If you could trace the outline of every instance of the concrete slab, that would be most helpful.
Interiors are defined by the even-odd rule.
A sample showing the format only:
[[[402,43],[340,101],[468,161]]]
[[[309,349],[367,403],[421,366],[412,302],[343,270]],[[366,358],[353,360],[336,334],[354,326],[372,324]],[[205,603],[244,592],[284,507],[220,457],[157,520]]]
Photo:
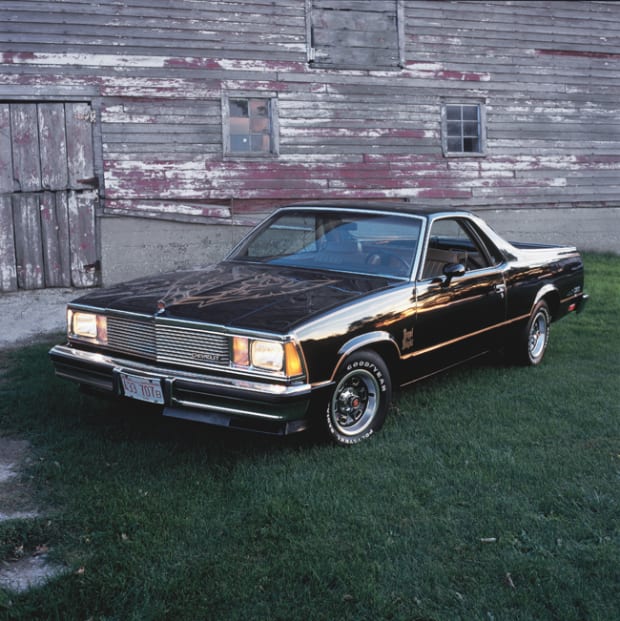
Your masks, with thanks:
[[[25,344],[45,335],[65,331],[66,313],[66,305],[69,301],[78,297],[88,291],[83,289],[59,288],[0,293],[0,349]]]
[[[0,522],[12,520],[31,520],[41,516],[40,512],[32,507],[32,501],[29,486],[19,478],[21,466],[29,460],[29,445],[27,441],[0,436]],[[23,546],[19,546],[11,557],[0,560],[0,587],[18,593],[41,586],[51,579],[68,571],[65,566],[50,561],[47,554],[48,550],[47,546],[39,546],[31,552],[24,552]]]
[[[620,254],[620,208],[566,208],[564,209],[525,209],[477,210],[477,214],[496,230],[501,236],[510,241],[517,241],[563,245],[574,245],[581,251],[599,252]]]
[[[20,593],[43,585],[53,578],[69,571],[66,567],[56,564],[50,562],[45,554],[40,555],[26,556],[18,560],[10,562],[6,560],[0,564],[0,586],[13,592]]]
[[[102,245],[103,280],[106,285],[149,274],[207,264],[220,260],[248,230],[244,227],[216,227],[192,224],[151,221],[133,218],[103,218],[102,223],[104,238]],[[579,250],[620,254],[620,208],[508,209],[488,209],[480,208],[475,211],[508,240],[576,245]],[[0,348],[24,344],[46,334],[65,330],[65,303],[88,291],[84,289],[59,288],[7,293],[0,293]]]
[[[0,436],[0,522],[8,520],[33,518],[38,516],[39,512],[33,505],[31,498],[31,491],[27,482],[21,480],[19,476],[23,464],[28,463],[29,457],[29,445],[27,441]]]

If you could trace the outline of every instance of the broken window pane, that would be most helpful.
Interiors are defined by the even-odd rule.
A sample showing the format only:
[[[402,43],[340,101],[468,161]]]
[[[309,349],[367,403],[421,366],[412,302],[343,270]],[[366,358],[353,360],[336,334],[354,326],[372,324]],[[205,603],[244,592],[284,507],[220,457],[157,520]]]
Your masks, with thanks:
[[[265,98],[237,98],[229,100],[229,119],[230,153],[272,153],[272,138],[271,134],[272,128],[270,116],[270,100]]]
[[[254,133],[259,133],[269,131],[269,119],[265,117],[251,117],[250,122],[250,130]]]
[[[253,134],[251,137],[251,150],[255,152],[270,152],[270,140],[269,135]]]
[[[269,110],[269,100],[257,99],[250,99],[249,104],[250,116],[255,117],[259,116],[263,117],[267,117]]]
[[[236,99],[234,100],[230,100],[229,105],[229,112],[231,118],[236,117],[248,117],[248,100],[242,100]]]
[[[249,134],[250,126],[250,120],[246,118],[238,118],[230,117],[230,131],[231,135]]]
[[[231,143],[231,150],[234,152],[250,152],[250,141],[248,136],[244,135],[231,135],[230,139]]]

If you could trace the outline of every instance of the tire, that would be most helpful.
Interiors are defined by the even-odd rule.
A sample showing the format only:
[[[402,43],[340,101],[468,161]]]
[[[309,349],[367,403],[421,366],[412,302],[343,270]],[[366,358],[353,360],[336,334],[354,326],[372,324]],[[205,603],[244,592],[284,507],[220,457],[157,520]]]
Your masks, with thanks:
[[[542,361],[546,351],[549,339],[549,331],[551,320],[550,310],[547,304],[544,300],[537,303],[534,308],[526,325],[522,329],[519,334],[514,347],[514,357],[517,363],[527,366],[538,366]]]
[[[336,385],[329,399],[325,419],[325,428],[330,439],[340,445],[352,445],[366,440],[383,426],[391,400],[391,381],[388,369],[380,356],[368,349],[353,354],[346,359],[336,378]]]

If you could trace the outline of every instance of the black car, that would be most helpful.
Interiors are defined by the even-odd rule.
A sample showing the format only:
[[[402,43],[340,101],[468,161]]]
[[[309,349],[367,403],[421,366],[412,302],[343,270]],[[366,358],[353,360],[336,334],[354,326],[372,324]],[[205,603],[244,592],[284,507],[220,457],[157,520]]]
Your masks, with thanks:
[[[518,362],[539,365],[547,347],[550,323],[584,306],[583,261],[575,248],[509,243],[497,235],[479,218],[469,212],[416,208],[405,205],[335,203],[294,205],[280,209],[251,232],[222,263],[201,269],[154,276],[91,292],[68,306],[68,342],[49,351],[57,374],[93,390],[156,404],[166,416],[285,435],[317,424],[338,444],[353,444],[368,438],[383,425],[394,389],[501,347]]]

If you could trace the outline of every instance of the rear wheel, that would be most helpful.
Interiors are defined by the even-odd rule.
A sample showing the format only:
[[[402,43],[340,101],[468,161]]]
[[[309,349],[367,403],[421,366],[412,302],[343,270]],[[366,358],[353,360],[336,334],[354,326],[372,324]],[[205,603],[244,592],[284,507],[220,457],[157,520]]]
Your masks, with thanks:
[[[516,362],[526,365],[533,366],[539,365],[543,358],[547,348],[549,337],[549,330],[551,319],[548,304],[543,300],[536,304],[525,327],[520,332],[514,344],[513,353]]]
[[[345,362],[337,377],[336,385],[328,403],[325,421],[329,437],[338,444],[345,445],[356,444],[368,438],[382,427],[391,401],[391,382],[388,370],[382,358],[373,351],[364,350],[351,355]]]

